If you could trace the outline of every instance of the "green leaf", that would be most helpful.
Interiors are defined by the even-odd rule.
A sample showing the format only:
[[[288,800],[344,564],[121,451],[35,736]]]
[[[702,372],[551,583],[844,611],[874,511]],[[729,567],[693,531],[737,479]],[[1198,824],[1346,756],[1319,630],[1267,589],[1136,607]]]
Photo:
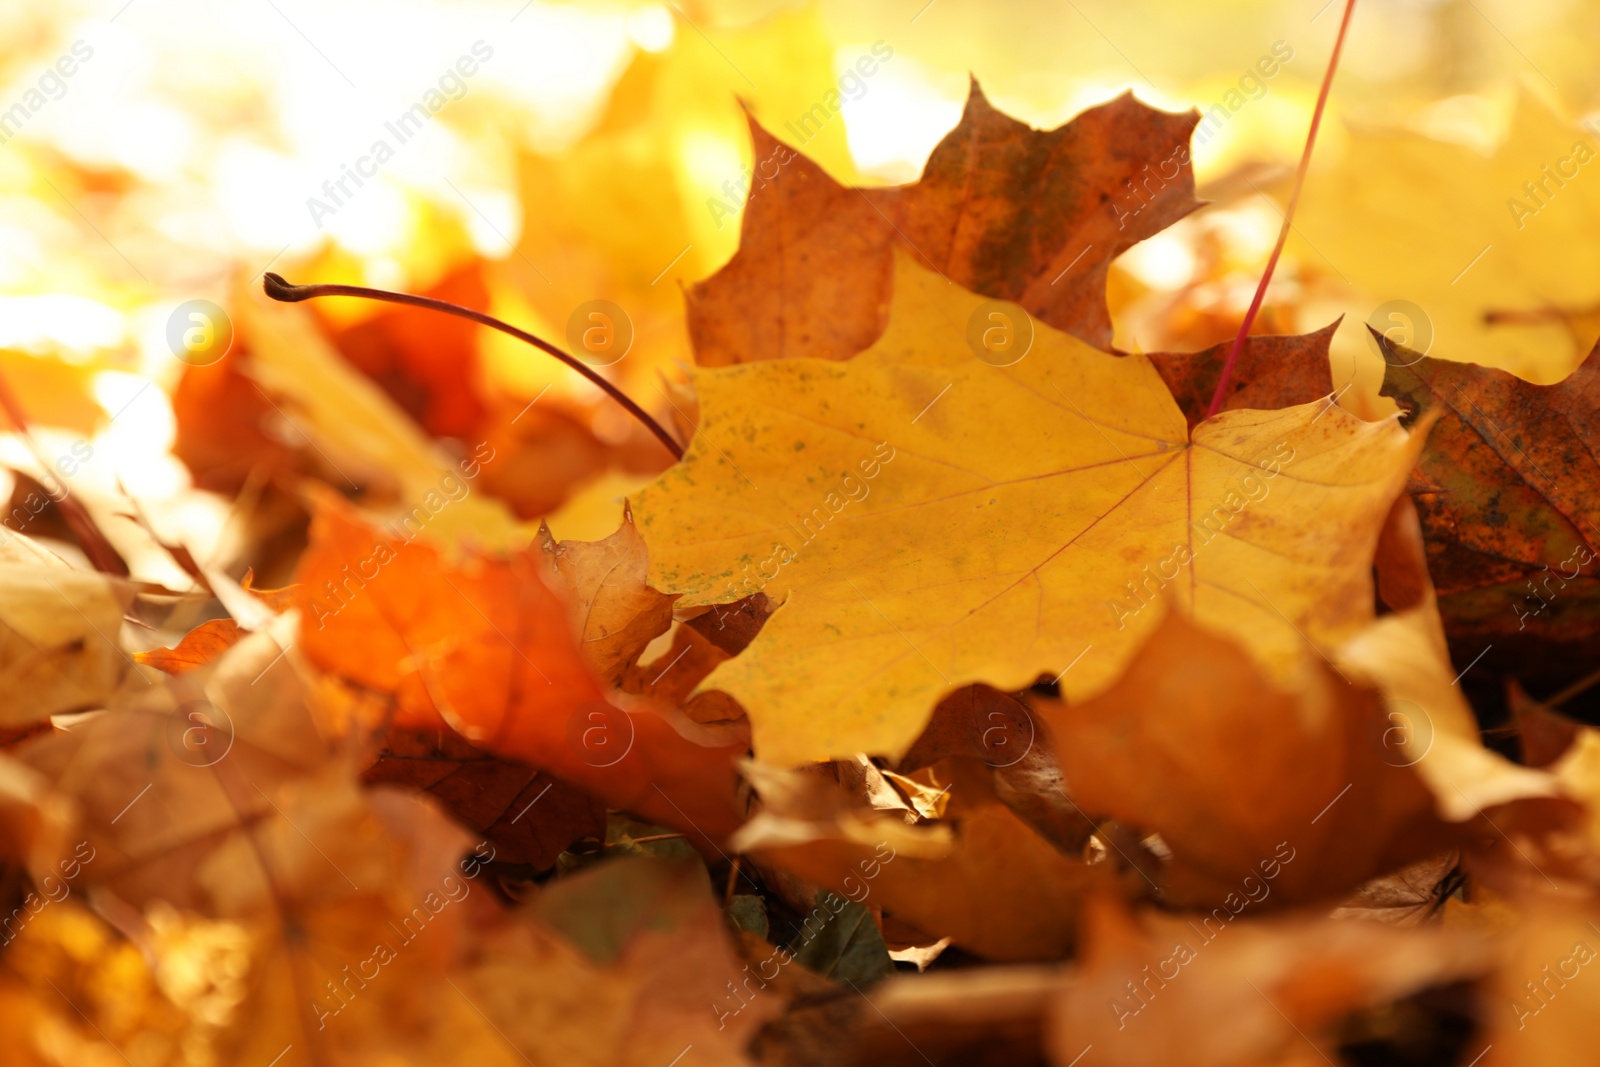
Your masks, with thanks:
[[[894,966],[877,925],[864,907],[824,890],[818,894],[816,906],[804,919],[800,930],[788,946],[795,959],[814,972],[837,981],[853,983],[858,986],[873,982],[893,972]]]
[[[758,896],[750,894],[738,894],[733,897],[727,908],[727,916],[735,928],[753,933],[765,939],[770,937],[770,924],[764,900]]]

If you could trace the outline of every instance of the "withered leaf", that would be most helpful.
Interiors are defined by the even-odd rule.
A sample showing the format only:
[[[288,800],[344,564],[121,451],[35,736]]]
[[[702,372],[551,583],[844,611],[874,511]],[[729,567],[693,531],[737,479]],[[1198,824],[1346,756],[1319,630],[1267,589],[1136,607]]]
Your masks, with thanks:
[[[732,839],[732,845],[766,863],[876,906],[936,938],[947,936],[956,944],[987,958],[1003,961],[1054,959],[1067,954],[1075,940],[1077,905],[1089,888],[1115,884],[1109,865],[1092,867],[1063,855],[994,798],[981,764],[960,759],[951,761],[949,821],[911,827],[891,815],[852,805],[839,787],[818,774],[746,765],[765,807]]]
[[[554,866],[558,855],[572,843],[585,837],[603,838],[606,826],[606,810],[597,800],[546,773],[482,752],[449,730],[433,731],[392,731],[385,734],[375,762],[361,774],[366,783],[409,787],[430,793],[460,824],[483,835],[493,849],[493,861],[528,865],[542,871]]]
[[[570,541],[556,542],[547,527],[541,527],[540,544],[552,560],[555,583],[568,598],[584,657],[599,678],[615,685],[653,639],[667,631],[672,621],[672,598],[647,586],[649,562],[647,550],[629,511],[625,509],[620,529],[602,540],[591,542]]]
[[[1259,409],[1272,410],[1310,402],[1333,393],[1328,352],[1330,343],[1339,325],[1337,321],[1318,331],[1303,335],[1247,336],[1230,377],[1230,386],[1220,410]],[[1205,419],[1232,341],[1195,352],[1155,352],[1148,355],[1184,413],[1191,430]]]
[[[897,766],[907,772],[932,765],[952,755],[979,760],[991,767],[996,797],[1031,827],[1070,856],[1080,854],[1095,825],[1066,793],[1065,781],[1047,733],[1025,701],[982,685],[962,687],[939,702],[926,728]]]
[[[1600,355],[1593,353],[1563,381],[1545,387],[1493,368],[1423,356],[1373,333],[1387,360],[1383,391],[1409,413],[1440,413],[1418,462],[1418,473],[1438,490],[1415,493],[1427,545],[1428,563],[1454,656],[1464,665],[1483,654],[1475,674],[1513,674],[1539,696],[1548,696],[1583,674],[1600,654],[1600,406]]]
[[[1127,93],[1051,131],[1037,131],[995,109],[973,80],[962,121],[934,150],[918,183],[890,189],[848,189],[750,120],[759,174],[777,174],[753,191],[743,223],[740,252],[718,273],[689,292],[689,323],[697,364],[710,367],[779,358],[847,359],[870,345],[884,330],[893,283],[891,249],[897,244],[954,284],[1018,304],[1040,320],[1103,348],[1112,342],[1104,289],[1109,265],[1117,255],[1197,208],[1187,142],[1198,115],[1155,111]]]

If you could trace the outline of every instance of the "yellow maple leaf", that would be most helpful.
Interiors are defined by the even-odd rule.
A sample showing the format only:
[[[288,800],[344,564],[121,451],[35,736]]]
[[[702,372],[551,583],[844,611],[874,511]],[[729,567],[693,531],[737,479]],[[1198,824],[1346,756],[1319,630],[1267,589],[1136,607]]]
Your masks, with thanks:
[[[1600,246],[1573,236],[1593,232],[1600,219],[1600,186],[1587,174],[1600,154],[1600,135],[1570,123],[1530,96],[1521,96],[1512,115],[1507,139],[1491,154],[1409,132],[1355,128],[1339,166],[1310,177],[1296,222],[1309,262],[1326,262],[1351,279],[1369,303],[1360,311],[1377,328],[1417,351],[1488,364],[1545,385],[1561,380],[1583,359],[1600,333],[1594,310],[1600,303]]]
[[[685,460],[641,494],[636,512],[652,558],[652,586],[684,595],[685,606],[728,602],[761,589],[783,604],[747,652],[721,665],[702,686],[730,692],[749,712],[757,755],[767,763],[790,764],[866,751],[898,755],[912,743],[942,694],[975,681],[1012,691],[1055,676],[1071,700],[1085,698],[1112,682],[1160,613],[1144,609],[1166,597],[1209,627],[1237,635],[1270,673],[1281,676],[1315,646],[1346,640],[1372,618],[1371,558],[1379,529],[1415,458],[1419,440],[1391,420],[1367,425],[1327,403],[1223,414],[1188,431],[1183,414],[1147,357],[1109,355],[1042,325],[1032,325],[1032,348],[1013,363],[968,338],[995,306],[899,257],[889,328],[878,343],[852,361],[779,360],[697,372],[703,419]]]

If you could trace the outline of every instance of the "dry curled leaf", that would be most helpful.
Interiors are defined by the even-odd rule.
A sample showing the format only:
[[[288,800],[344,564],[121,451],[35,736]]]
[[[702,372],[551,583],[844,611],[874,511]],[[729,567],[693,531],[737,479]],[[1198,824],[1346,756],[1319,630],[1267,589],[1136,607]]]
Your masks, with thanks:
[[[583,654],[597,677],[615,685],[653,639],[666,632],[672,621],[672,598],[648,587],[648,553],[629,512],[625,510],[621,525],[615,533],[596,542],[555,541],[546,527],[541,529],[541,545],[552,560],[555,580],[571,605]]]

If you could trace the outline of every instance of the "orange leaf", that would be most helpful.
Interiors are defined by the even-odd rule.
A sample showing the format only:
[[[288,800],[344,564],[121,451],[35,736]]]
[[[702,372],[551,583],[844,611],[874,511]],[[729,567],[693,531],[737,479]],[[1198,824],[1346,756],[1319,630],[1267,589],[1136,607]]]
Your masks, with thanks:
[[[159,648],[133,653],[133,660],[173,675],[178,675],[213,661],[242,638],[245,632],[232,618],[207,620],[188,632],[176,646]],[[252,574],[247,573],[241,584],[243,589],[261,599],[275,612],[282,612],[293,606],[294,594],[290,589],[259,590],[251,588]]]
[[[333,495],[316,498],[310,542],[297,575],[304,650],[315,666],[395,699],[394,727],[419,730],[444,723],[481,748],[549,772],[616,806],[689,832],[718,836],[734,828],[732,748],[709,748],[686,738],[653,707],[614,693],[609,702],[572,633],[567,604],[545,583],[540,549],[522,548],[499,556],[468,549],[452,557],[427,542],[380,530]]]
[[[1377,692],[1347,684],[1320,663],[1310,664],[1293,693],[1276,688],[1238,645],[1173,613],[1166,616],[1119,681],[1100,696],[1075,706],[1041,707],[1073,797],[1091,816],[1107,816],[1159,833],[1171,851],[1166,899],[1181,905],[1233,904],[1270,869],[1274,904],[1326,897],[1454,843],[1454,835],[1434,814],[1432,796],[1408,758],[1384,746],[1393,724]]]
[[[388,306],[369,319],[334,332],[333,340],[342,355],[381,387],[428,432],[436,436],[464,436],[478,427],[486,412],[478,390],[478,325],[418,308]],[[474,262],[454,271],[423,295],[473,308],[486,308],[490,297],[482,275],[481,264]]]
[[[209,620],[189,631],[176,646],[158,648],[132,654],[135,661],[173,675],[178,675],[210,662],[236,643],[244,632],[232,618]]]

